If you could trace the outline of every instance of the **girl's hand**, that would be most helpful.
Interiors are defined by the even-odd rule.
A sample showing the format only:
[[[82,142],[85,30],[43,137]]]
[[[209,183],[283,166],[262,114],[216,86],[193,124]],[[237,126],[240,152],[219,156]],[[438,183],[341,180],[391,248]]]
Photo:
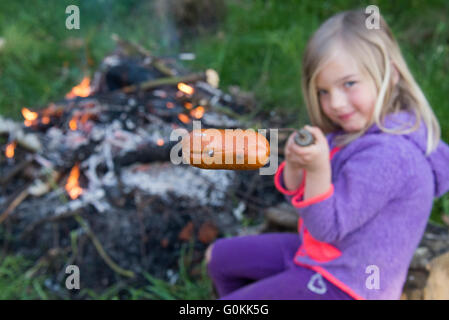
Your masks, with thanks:
[[[304,128],[310,132],[314,136],[315,140],[314,144],[304,147],[298,146],[294,141],[294,136],[298,133],[294,132],[289,137],[285,149],[286,165],[294,169],[304,169],[308,172],[317,172],[326,167],[329,166],[329,146],[326,138],[320,128],[306,125]]]

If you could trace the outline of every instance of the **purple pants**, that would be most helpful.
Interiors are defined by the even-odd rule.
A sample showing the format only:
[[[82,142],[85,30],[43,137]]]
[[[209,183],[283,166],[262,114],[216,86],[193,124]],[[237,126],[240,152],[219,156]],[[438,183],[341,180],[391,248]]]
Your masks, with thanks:
[[[308,268],[297,266],[292,259],[301,243],[298,234],[290,233],[267,233],[259,235],[253,235],[219,239],[214,244],[211,255],[211,259],[208,265],[208,272],[221,299],[234,300],[351,300],[354,299],[319,274]]]

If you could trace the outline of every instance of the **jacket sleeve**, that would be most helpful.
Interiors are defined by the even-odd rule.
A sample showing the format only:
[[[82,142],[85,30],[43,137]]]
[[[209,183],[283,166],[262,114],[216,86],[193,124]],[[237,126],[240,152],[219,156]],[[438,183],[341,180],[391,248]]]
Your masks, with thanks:
[[[331,243],[343,239],[346,235],[359,228],[372,218],[389,202],[394,200],[407,181],[409,171],[411,173],[410,161],[405,150],[397,143],[383,143],[372,141],[354,153],[345,161],[334,180],[329,191],[319,201],[309,201],[305,204],[301,201],[293,203],[312,236],[319,241]]]

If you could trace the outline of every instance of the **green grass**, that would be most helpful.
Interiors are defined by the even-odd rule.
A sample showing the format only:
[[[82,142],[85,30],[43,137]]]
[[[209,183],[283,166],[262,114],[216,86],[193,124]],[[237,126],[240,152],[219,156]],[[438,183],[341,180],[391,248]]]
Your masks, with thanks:
[[[34,108],[44,107],[51,101],[60,99],[75,85],[79,83],[85,74],[92,75],[105,55],[115,48],[115,43],[110,37],[112,33],[137,42],[153,50],[163,51],[163,41],[147,36],[152,33],[157,34],[161,31],[156,19],[151,19],[151,2],[138,0],[105,0],[101,1],[83,0],[26,0],[21,2],[13,1],[0,1],[0,37],[4,39],[4,44],[0,51],[0,114],[19,119],[21,116],[19,111],[24,106]],[[68,16],[64,9],[71,4],[78,5],[80,10],[80,30],[67,30],[64,22]]]
[[[0,300],[5,300],[20,299],[24,300],[39,299],[47,300],[53,298],[51,294],[46,289],[43,284],[45,279],[41,276],[29,279],[25,276],[25,272],[33,265],[32,262],[21,256],[14,256],[10,255],[5,257],[0,257]]]
[[[157,278],[147,273],[143,274],[148,283],[144,286],[123,282],[118,282],[101,292],[96,291],[89,288],[81,288],[78,296],[86,299],[99,300],[117,300],[122,299],[141,300],[145,299],[158,300],[174,300],[178,299],[199,300],[209,300],[213,298],[212,285],[211,281],[207,274],[206,266],[204,262],[196,265],[192,262],[193,252],[193,241],[186,245],[181,248],[180,258],[178,262],[179,274],[175,282],[171,283]],[[26,276],[27,272],[33,267],[34,263],[20,255],[7,255],[3,257],[0,256],[0,300],[37,300],[60,299],[60,297],[55,296],[44,286],[45,274],[41,274],[30,277]],[[67,296],[63,299],[69,299],[69,293],[67,290]],[[194,271],[197,275],[191,276]]]
[[[178,265],[179,267],[179,277],[174,284],[158,279],[146,273],[145,276],[149,283],[148,285],[142,288],[133,288],[129,289],[130,297],[132,299],[147,299],[170,300],[176,300],[180,299],[187,300],[210,300],[213,296],[211,279],[208,276],[205,261],[198,265],[194,266],[192,262],[193,250],[193,242],[190,242],[188,246],[186,244],[182,247]],[[190,274],[195,267],[199,275],[192,277]]]
[[[193,241],[186,245],[184,245],[181,250],[180,257],[178,261],[179,273],[178,277],[174,283],[159,279],[147,273],[143,274],[148,283],[144,286],[135,286],[119,283],[105,290],[104,292],[98,293],[90,289],[82,289],[81,295],[93,300],[117,300],[121,299],[140,300],[176,300],[180,299],[187,300],[209,300],[214,297],[211,281],[207,274],[207,270],[205,262],[195,265],[192,262],[193,248]],[[195,270],[198,275],[192,277],[191,273]]]

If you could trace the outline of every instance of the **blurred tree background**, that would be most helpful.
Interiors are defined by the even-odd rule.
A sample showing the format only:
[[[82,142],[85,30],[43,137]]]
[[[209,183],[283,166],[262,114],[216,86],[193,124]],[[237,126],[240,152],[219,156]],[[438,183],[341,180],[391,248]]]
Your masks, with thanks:
[[[321,1],[275,0],[36,0],[12,1],[0,0],[0,114],[21,120],[20,108],[27,107],[35,109],[47,106],[49,102],[60,99],[86,75],[92,75],[105,55],[114,49],[115,44],[111,37],[113,33],[144,46],[155,55],[176,57],[181,52],[195,53],[195,60],[183,62],[191,70],[215,69],[220,74],[220,87],[226,91],[229,85],[238,85],[242,90],[254,93],[259,110],[275,110],[287,116],[293,126],[306,123],[307,117],[300,89],[301,57],[307,40],[323,21],[339,11],[376,5],[392,29],[400,45],[404,56],[415,78],[425,93],[441,124],[443,141],[449,142],[449,103],[446,95],[449,90],[449,82],[446,77],[449,69],[449,3],[445,0],[422,1],[416,0],[378,1],[332,0]],[[68,30],[65,25],[67,15],[65,11],[68,5],[77,5],[80,10],[80,30]],[[449,214],[449,199],[447,195],[435,202],[431,220],[441,223],[443,213]]]

